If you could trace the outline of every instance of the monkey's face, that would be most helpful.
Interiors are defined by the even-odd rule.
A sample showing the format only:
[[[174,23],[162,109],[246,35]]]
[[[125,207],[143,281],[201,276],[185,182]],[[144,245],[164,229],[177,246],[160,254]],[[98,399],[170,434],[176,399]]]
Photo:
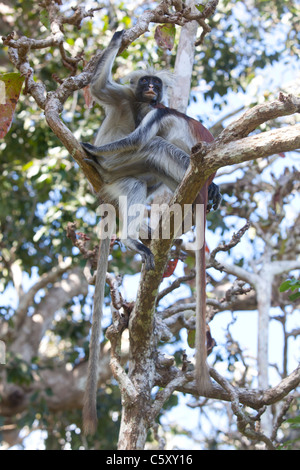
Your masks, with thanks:
[[[163,84],[162,80],[160,78],[153,76],[144,76],[139,79],[136,89],[136,96],[138,101],[150,103],[155,104],[160,102],[162,98]]]

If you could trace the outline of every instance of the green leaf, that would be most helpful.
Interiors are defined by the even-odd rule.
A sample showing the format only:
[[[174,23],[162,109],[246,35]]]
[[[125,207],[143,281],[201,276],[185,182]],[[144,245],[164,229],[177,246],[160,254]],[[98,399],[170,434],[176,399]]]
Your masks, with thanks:
[[[289,296],[289,299],[292,301],[294,301],[298,299],[299,297],[300,299],[300,292],[297,292]]]
[[[9,73],[5,74],[0,74],[0,138],[4,138],[4,137],[8,132],[11,126],[13,117],[22,87],[24,81],[24,77],[19,73]]]
[[[164,26],[158,25],[155,31],[155,35],[154,37],[159,47],[164,50],[172,50],[175,40],[176,29],[174,25],[162,25]]]
[[[293,301],[297,300],[300,296],[300,291],[299,293],[300,285],[300,280],[295,278],[293,278],[285,281],[280,285],[279,290],[280,292],[284,292],[288,290],[294,291],[296,290],[298,291],[291,295],[290,294],[289,298],[292,302]]]
[[[290,289],[290,280],[286,280],[288,281],[285,281],[280,285],[279,290],[281,292],[283,292]]]
[[[190,348],[195,348],[195,334],[196,334],[195,330],[190,330],[188,333],[187,341]]]
[[[22,171],[26,171],[27,170],[31,167],[32,167],[33,163],[33,161],[29,161],[27,164],[23,165],[22,170]]]
[[[200,4],[197,4],[195,5],[198,11],[202,13],[204,11],[205,5],[198,3]]]

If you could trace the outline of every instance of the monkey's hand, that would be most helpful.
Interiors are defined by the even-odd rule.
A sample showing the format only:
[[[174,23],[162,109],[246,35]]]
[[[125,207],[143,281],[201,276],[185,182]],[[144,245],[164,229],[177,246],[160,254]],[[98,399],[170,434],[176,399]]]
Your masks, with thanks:
[[[98,147],[95,146],[91,144],[84,142],[80,142],[81,145],[87,154],[94,156],[100,159],[104,157],[101,155],[99,150]]]
[[[91,144],[84,142],[80,142],[81,145],[84,149],[87,154],[97,158],[96,159],[96,160],[105,165],[106,159],[107,161],[107,156],[115,155],[116,151],[113,149],[109,149],[112,144],[108,144],[103,146],[97,147]],[[121,151],[123,149],[120,149],[120,153]]]
[[[125,31],[126,30],[121,30],[123,31],[116,31],[113,36],[111,40],[111,44],[113,44],[115,46],[119,45],[120,46],[121,46],[123,38]]]
[[[222,196],[220,192],[219,188],[216,184],[212,182],[209,186],[208,189],[208,204],[207,209],[209,212],[212,207],[215,211],[216,210],[218,209],[222,199]]]

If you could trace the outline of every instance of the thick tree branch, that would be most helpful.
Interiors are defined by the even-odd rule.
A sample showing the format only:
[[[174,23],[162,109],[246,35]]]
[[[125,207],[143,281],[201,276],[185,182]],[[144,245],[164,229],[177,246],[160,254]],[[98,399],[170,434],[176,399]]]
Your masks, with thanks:
[[[14,341],[11,346],[11,350],[16,354],[20,354],[23,360],[30,362],[33,356],[37,355],[40,343],[46,331],[50,326],[57,311],[65,305],[68,300],[80,294],[85,295],[87,294],[88,287],[82,274],[82,271],[78,268],[69,271],[67,279],[63,279],[57,280],[59,275],[68,270],[66,269],[56,270],[51,275],[44,275],[39,282],[31,288],[30,294],[21,306],[22,310],[22,323],[18,323],[14,330]],[[36,306],[34,313],[30,316],[26,315],[29,306],[33,306],[33,294],[50,283],[54,286],[47,288],[47,294]],[[31,302],[27,301],[30,297]]]
[[[274,404],[280,401],[300,384],[300,365],[293,372],[274,387],[263,390],[248,389],[235,387],[239,402],[244,405],[252,408],[258,410],[265,406]],[[208,398],[227,401],[231,401],[231,397],[227,390],[217,383],[217,379],[219,376],[212,367],[209,370],[211,377],[215,379],[210,390],[205,396]],[[170,367],[162,371],[162,370],[157,373],[156,380],[156,385],[163,387],[178,375],[178,369],[174,367]],[[191,381],[177,387],[177,391],[180,391],[184,393],[189,393],[196,396],[198,395],[196,387],[195,381]]]
[[[53,370],[40,370],[41,380],[33,384],[33,389],[29,391],[16,386],[8,386],[2,381],[0,384],[0,413],[4,416],[12,416],[17,412],[23,411],[28,405],[31,396],[37,389],[41,392],[50,410],[57,411],[62,411],[81,407],[82,400],[85,387],[87,368],[87,364],[85,361],[71,371],[67,371],[65,367],[60,368]],[[236,387],[235,389],[240,403],[253,409],[258,410],[267,405],[271,405],[280,401],[285,397],[300,384],[300,366],[276,386],[264,391],[252,390]],[[170,367],[160,371],[156,376],[156,385],[166,387],[170,382],[174,385],[178,377],[178,369],[174,367]],[[184,381],[179,378],[175,390],[198,396],[198,394],[195,384],[188,375]],[[214,382],[208,397],[209,398],[227,401],[231,401],[230,394],[222,387]],[[109,378],[111,374],[109,366],[109,355],[105,354],[102,358],[99,368],[100,372],[99,383],[105,383]],[[210,369],[210,374],[214,379],[214,369]],[[50,389],[54,393],[50,395],[45,392]],[[19,398],[16,401],[16,392]]]
[[[220,143],[224,144],[228,142],[241,139],[248,135],[262,124],[270,120],[289,114],[300,113],[300,98],[293,95],[285,95],[281,92],[277,101],[261,104],[254,107],[245,112],[242,116],[227,126],[227,128],[220,134],[216,140],[216,143]]]
[[[34,298],[37,292],[45,287],[50,283],[55,282],[65,272],[70,269],[72,262],[72,258],[67,258],[66,260],[62,261],[56,266],[52,268],[49,272],[43,274],[36,282],[28,291],[27,293],[22,295],[19,299],[19,304],[16,313],[16,328],[18,328],[23,321],[27,314],[29,307],[33,305]]]
[[[287,126],[283,128],[269,131],[247,137],[224,144],[220,143],[216,148],[213,142],[211,151],[207,144],[200,144],[195,150],[193,157],[196,166],[199,167],[196,162],[200,160],[206,171],[210,174],[224,166],[252,160],[258,158],[267,157],[274,154],[295,150],[300,146],[300,124],[292,126]]]

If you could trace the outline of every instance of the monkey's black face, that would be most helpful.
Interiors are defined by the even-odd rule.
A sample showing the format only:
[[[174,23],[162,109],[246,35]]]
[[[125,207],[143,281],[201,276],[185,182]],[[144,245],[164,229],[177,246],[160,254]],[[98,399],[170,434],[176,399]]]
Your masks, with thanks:
[[[160,102],[162,98],[163,84],[162,80],[160,78],[153,76],[144,76],[139,79],[136,90],[136,96],[138,101],[152,103],[150,104],[155,104]]]

